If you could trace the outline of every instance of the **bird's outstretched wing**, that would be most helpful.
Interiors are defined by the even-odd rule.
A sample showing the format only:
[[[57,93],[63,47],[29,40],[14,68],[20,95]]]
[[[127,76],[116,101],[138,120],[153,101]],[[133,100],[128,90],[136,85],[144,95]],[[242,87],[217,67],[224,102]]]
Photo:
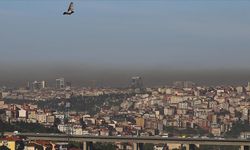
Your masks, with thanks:
[[[74,11],[73,2],[71,2],[68,9],[68,12]]]

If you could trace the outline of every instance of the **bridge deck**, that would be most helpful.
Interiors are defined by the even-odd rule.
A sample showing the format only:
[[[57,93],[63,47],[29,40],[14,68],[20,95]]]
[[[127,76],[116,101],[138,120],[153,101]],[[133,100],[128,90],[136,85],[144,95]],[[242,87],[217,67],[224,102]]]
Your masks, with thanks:
[[[19,135],[26,136],[28,139],[33,140],[41,140],[62,141],[76,141],[81,142],[85,141],[90,142],[88,141],[95,142],[122,142],[143,143],[151,143],[155,144],[166,143],[186,144],[190,144],[211,145],[238,145],[236,146],[245,145],[249,145],[250,147],[250,140],[242,139],[218,139],[210,138],[212,139],[192,138],[173,138],[153,137],[141,137],[125,136],[121,137],[113,136],[86,136],[70,135],[70,136],[63,134],[46,134],[38,133],[40,134],[34,133],[20,133]]]

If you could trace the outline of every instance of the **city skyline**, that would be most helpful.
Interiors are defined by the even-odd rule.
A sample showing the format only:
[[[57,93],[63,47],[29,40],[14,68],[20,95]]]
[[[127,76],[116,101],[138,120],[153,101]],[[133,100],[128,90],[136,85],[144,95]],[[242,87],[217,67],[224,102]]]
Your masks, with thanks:
[[[250,0],[244,0],[72,0],[0,0],[0,150],[62,150],[202,150],[250,150],[250,17]]]
[[[248,76],[245,76],[246,80],[240,79],[242,80],[236,80],[230,81],[228,80],[234,79],[235,74],[231,75],[231,79],[229,78],[222,80],[220,81],[222,82],[217,82],[216,79],[211,78],[211,80],[202,81],[203,78],[199,80],[193,80],[198,76],[191,75],[191,71],[189,75],[189,76],[193,78],[178,78],[173,79],[175,75],[171,73],[171,78],[165,79],[167,78],[159,78],[159,76],[154,78],[149,78],[149,81],[146,77],[135,75],[137,76],[130,76],[123,80],[118,80],[113,78],[111,79],[106,80],[102,79],[96,79],[92,78],[88,80],[81,81],[77,81],[71,78],[65,78],[61,76],[54,77],[47,79],[49,78],[30,78],[26,80],[22,80],[19,84],[13,84],[13,82],[8,84],[4,84],[0,85],[0,86],[4,87],[15,88],[31,88],[39,86],[40,87],[45,88],[50,87],[48,88],[54,87],[58,88],[58,84],[57,81],[60,80],[64,80],[61,88],[70,87],[82,87],[103,88],[107,87],[120,88],[124,88],[133,87],[132,83],[132,81],[133,83],[135,78],[139,78],[141,81],[140,86],[145,88],[148,87],[165,87],[171,86],[175,84],[175,82],[190,82],[195,84],[198,86],[206,86],[210,87],[221,86],[246,86],[250,83],[248,79]],[[154,80],[154,85],[151,81]],[[111,83],[109,82],[114,81],[116,82]],[[205,74],[208,72],[202,72]]]
[[[156,85],[170,83],[175,80],[190,80],[204,84],[234,84],[243,83],[249,80],[250,73],[249,60],[250,21],[248,17],[250,2],[246,1],[171,1],[112,1],[83,1],[75,0],[76,13],[69,18],[61,15],[67,5],[68,1],[30,1],[24,0],[11,2],[4,0],[0,3],[1,26],[0,33],[0,66],[1,70],[0,85],[22,85],[24,80],[35,79],[51,80],[56,77],[63,76],[74,82],[82,84],[90,80],[98,80],[108,85],[121,85],[127,82],[131,76],[139,75],[144,77],[147,85]]]

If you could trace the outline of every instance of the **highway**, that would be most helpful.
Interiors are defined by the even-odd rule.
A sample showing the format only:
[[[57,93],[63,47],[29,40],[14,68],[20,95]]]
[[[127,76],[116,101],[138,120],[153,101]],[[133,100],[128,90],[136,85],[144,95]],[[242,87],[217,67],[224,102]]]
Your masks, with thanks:
[[[69,135],[69,136],[65,134],[54,134],[34,133],[19,133],[18,135],[22,136],[26,136],[29,140],[39,140],[60,141],[67,141],[90,142],[113,142],[111,143],[120,142],[143,143],[147,143],[158,144],[162,143],[177,144],[189,144],[210,145],[229,145],[242,146],[242,145],[246,146],[250,146],[250,140],[244,139],[228,139],[202,138],[166,138],[153,136],[147,137],[126,136],[96,136],[80,135],[82,136],[76,135]]]

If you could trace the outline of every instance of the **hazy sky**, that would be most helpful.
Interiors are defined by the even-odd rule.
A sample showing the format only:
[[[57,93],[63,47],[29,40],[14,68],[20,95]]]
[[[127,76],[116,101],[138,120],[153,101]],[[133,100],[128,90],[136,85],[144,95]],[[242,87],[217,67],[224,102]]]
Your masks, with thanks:
[[[23,83],[28,80],[39,79],[51,80],[59,76],[64,76],[73,82],[85,84],[91,80],[97,80],[103,83],[121,84],[129,82],[129,77],[135,75],[142,75],[148,83],[159,84],[180,79],[196,80],[200,82],[207,82],[222,83],[233,82],[237,83],[250,78],[250,1],[246,0],[73,0],[76,13],[71,16],[63,16],[62,14],[68,7],[69,0],[0,0],[0,84],[15,84]]]

